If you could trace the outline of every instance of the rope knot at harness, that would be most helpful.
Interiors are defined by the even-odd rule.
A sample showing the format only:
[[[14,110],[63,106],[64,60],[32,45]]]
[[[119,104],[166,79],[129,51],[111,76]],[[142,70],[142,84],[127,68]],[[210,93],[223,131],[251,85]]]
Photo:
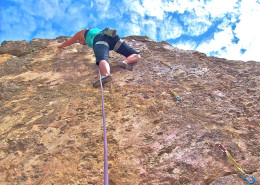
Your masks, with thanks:
[[[251,182],[248,178],[250,177],[250,175],[245,173],[244,171],[238,164],[231,155],[226,148],[222,145],[218,143],[217,142],[216,147],[217,145],[224,154],[225,155],[232,161],[234,166],[240,171],[243,176],[243,179],[247,181],[249,184],[253,184],[255,181],[255,180],[254,176],[251,176],[251,180],[252,178]]]

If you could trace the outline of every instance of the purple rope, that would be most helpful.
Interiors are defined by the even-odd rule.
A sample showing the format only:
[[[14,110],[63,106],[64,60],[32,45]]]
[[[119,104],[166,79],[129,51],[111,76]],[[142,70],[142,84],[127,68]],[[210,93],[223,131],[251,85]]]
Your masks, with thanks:
[[[105,113],[104,105],[103,90],[101,77],[100,68],[99,70],[100,84],[101,88],[102,104],[103,121],[104,138],[104,185],[109,185],[108,180],[108,162],[107,145],[107,141],[106,130]]]

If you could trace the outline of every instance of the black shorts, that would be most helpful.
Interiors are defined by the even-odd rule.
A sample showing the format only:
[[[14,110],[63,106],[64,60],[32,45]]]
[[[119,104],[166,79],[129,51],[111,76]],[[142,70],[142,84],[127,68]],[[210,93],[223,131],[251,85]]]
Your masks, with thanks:
[[[102,34],[100,34],[96,36],[93,43],[93,49],[95,54],[96,60],[96,64],[99,65],[99,62],[102,60],[106,60],[108,63],[109,52],[111,49],[112,51],[115,45],[120,39],[121,38],[117,35],[113,38],[109,36]],[[137,54],[141,53],[137,51],[126,43],[127,42],[123,42],[119,48],[116,52],[126,57],[127,57],[133,54]],[[102,44],[95,44],[99,41],[104,41],[108,43],[109,47],[109,49],[106,45]]]

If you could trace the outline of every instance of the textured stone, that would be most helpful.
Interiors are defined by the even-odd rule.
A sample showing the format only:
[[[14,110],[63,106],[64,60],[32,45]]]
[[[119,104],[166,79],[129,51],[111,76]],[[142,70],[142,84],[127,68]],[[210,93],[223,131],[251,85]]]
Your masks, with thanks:
[[[159,184],[163,185],[198,184],[247,184],[239,172],[214,144],[221,143],[225,146],[244,171],[255,176],[256,180],[255,184],[259,184],[260,162],[259,134],[260,92],[260,64],[256,62],[233,61],[207,56],[200,52],[180,50],[165,42],[155,42],[147,37],[131,36],[122,39],[141,51],[142,60],[134,67],[134,71],[126,71],[117,66],[116,61],[122,61],[123,57],[111,51],[109,60],[114,80],[104,86],[104,94],[108,141],[109,177],[111,185]],[[92,89],[92,83],[98,79],[98,72],[92,50],[77,43],[62,50],[56,47],[68,37],[60,37],[55,39],[35,39],[29,43],[22,41],[3,42],[0,50],[0,184],[103,184],[103,128],[100,89]],[[179,102],[167,92],[168,88],[177,92],[184,102]],[[173,71],[161,63],[166,62],[174,66]]]

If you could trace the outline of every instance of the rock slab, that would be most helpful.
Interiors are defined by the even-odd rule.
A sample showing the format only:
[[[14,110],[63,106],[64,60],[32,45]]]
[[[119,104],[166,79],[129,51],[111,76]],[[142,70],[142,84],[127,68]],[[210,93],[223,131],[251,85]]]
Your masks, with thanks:
[[[224,145],[244,171],[256,178],[255,184],[259,184],[260,176],[260,137],[259,132],[260,104],[260,63],[252,61],[246,62],[210,57],[196,51],[187,51],[176,48],[166,42],[155,42],[147,37],[131,36],[123,38],[127,43],[140,51],[143,59],[134,66],[134,71],[127,71],[119,67],[116,62],[124,58],[111,51],[109,60],[113,80],[104,86],[104,94],[108,141],[109,181],[111,185],[132,185],[145,184],[178,185],[188,184],[193,185],[248,184],[229,159],[216,146],[216,142]],[[35,39],[29,43],[25,41],[15,41],[3,42],[0,48],[0,184],[63,184],[103,184],[103,130],[100,89],[92,88],[92,83],[98,79],[98,71],[92,50],[79,44],[75,44],[64,49],[58,49],[57,46],[69,37],[60,37],[55,39]],[[166,89],[174,90],[184,100],[180,103]],[[162,63],[168,63],[174,67],[172,71]]]

